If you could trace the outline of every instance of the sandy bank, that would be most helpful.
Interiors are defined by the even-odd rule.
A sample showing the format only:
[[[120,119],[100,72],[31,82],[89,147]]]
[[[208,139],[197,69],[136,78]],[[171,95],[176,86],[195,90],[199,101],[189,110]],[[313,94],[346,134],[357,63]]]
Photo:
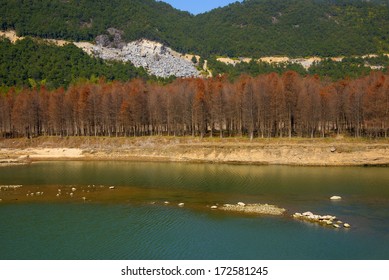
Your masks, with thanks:
[[[34,139],[6,139],[0,140],[0,164],[18,163],[43,160],[128,160],[151,161],[196,162],[227,163],[271,165],[333,166],[366,166],[389,165],[389,140],[369,141],[364,140],[342,139],[309,140],[303,139],[272,139],[268,140],[258,139],[251,142],[246,139],[202,139],[187,137],[179,138],[169,137],[115,138],[87,138],[79,137],[69,138],[41,137]]]

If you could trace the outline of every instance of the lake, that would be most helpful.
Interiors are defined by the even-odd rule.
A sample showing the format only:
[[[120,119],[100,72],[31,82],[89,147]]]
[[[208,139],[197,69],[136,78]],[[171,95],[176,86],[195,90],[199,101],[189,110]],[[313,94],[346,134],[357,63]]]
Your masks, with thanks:
[[[304,167],[142,162],[84,162],[70,161],[66,162],[41,162],[23,166],[1,167],[0,172],[0,185],[24,185],[19,189],[43,187],[47,190],[73,186],[79,189],[91,185],[116,186],[127,191],[124,199],[87,200],[83,202],[75,199],[57,202],[51,200],[6,202],[4,190],[0,194],[4,201],[0,203],[0,259],[69,259],[128,260],[249,259],[292,260],[389,259],[389,169],[384,167]],[[209,205],[228,203],[236,203],[240,201],[247,203],[265,203],[274,204],[287,209],[287,214],[283,216],[264,216],[235,214],[210,210]],[[290,217],[294,212],[306,212],[334,215],[352,225],[350,229],[326,227],[293,219]],[[334,195],[342,196],[342,201],[332,201],[328,198]],[[177,207],[179,201],[185,203],[185,207]],[[165,206],[164,201],[171,202]]]

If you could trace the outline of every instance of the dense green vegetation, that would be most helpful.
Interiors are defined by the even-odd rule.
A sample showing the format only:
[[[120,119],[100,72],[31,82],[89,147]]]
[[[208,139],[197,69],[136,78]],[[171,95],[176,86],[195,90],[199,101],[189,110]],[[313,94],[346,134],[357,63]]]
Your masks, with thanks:
[[[334,81],[349,78],[358,78],[369,74],[373,69],[369,66],[379,66],[378,70],[387,70],[389,66],[389,57],[381,55],[376,57],[370,57],[361,58],[347,57],[339,61],[334,61],[330,59],[325,59],[320,62],[312,64],[311,68],[305,69],[301,64],[293,63],[277,63],[271,64],[263,62],[257,62],[253,60],[249,63],[243,62],[236,64],[235,66],[226,64],[218,61],[214,58],[208,59],[208,67],[211,69],[214,76],[221,74],[227,74],[230,79],[234,80],[244,73],[248,74],[253,77],[262,74],[274,73],[282,74],[288,71],[294,71],[302,75],[317,75],[323,78],[328,78]]]
[[[284,63],[278,64],[271,64],[263,62],[257,62],[252,59],[249,63],[243,62],[239,63],[235,65],[228,65],[224,63],[218,61],[214,58],[208,59],[208,66],[211,70],[214,77],[215,76],[225,74],[232,80],[234,80],[244,73],[248,74],[254,77],[263,74],[276,73],[281,74],[287,71],[293,70],[301,75],[307,74],[307,71],[299,64]]]
[[[326,0],[288,0],[284,1],[266,0],[247,0],[242,3],[236,3],[224,8],[218,9],[196,17],[196,25],[200,27],[197,36],[203,36],[204,40],[203,51],[207,53],[219,53],[231,56],[242,56],[257,57],[269,55],[307,56],[328,56],[351,55],[385,52],[389,50],[389,33],[387,28],[389,21],[389,9],[385,1],[378,1],[338,0],[334,1]]]
[[[0,40],[0,86],[27,85],[33,87],[38,84],[44,84],[50,88],[56,88],[62,86],[67,86],[82,79],[89,79],[95,77],[104,77],[108,80],[117,80],[126,81],[135,77],[146,77],[147,75],[143,68],[135,68],[132,64],[128,63],[111,62],[108,64],[100,59],[92,58],[74,45],[70,44],[60,47],[42,42],[37,42],[28,38],[18,41],[14,45],[7,39]]]
[[[369,66],[381,66],[383,70],[389,68],[389,57],[382,55],[376,57],[356,58],[351,56],[372,53],[382,54],[389,51],[389,7],[387,1],[381,0],[364,1],[360,0],[246,0],[196,16],[176,10],[166,3],[152,0],[44,0],[38,1],[18,0],[0,1],[0,30],[14,29],[18,35],[79,41],[83,40],[92,41],[100,34],[107,34],[107,28],[114,27],[123,31],[123,39],[127,41],[143,38],[160,41],[181,52],[189,52],[200,54],[199,69],[204,63],[204,59],[208,59],[208,67],[214,75],[227,74],[232,81],[244,73],[254,76],[274,72],[281,74],[291,70],[303,75],[317,75],[335,80],[360,77],[369,74],[371,70]],[[97,77],[105,77],[108,81],[115,80],[127,81],[135,77],[150,78],[143,69],[138,69],[129,63],[105,62],[87,55],[72,44],[60,47],[30,39],[19,41],[13,45],[7,40],[0,39],[0,86],[33,86],[43,84],[50,88],[64,87],[83,79],[93,79]],[[343,55],[347,57],[341,62],[335,62],[329,59],[313,65],[308,69],[304,69],[300,64],[241,63],[234,66],[224,64],[215,60],[218,55],[233,57],[243,56],[256,58],[269,55],[285,55],[293,57],[314,56],[330,57]]]
[[[214,55],[259,57],[269,55],[308,56],[316,55],[323,56],[356,55],[389,52],[389,8],[386,0],[363,1],[359,0],[246,0],[241,3],[237,2],[226,7],[195,16],[174,9],[166,3],[150,0],[43,0],[39,1],[17,0],[0,1],[0,29],[15,29],[19,35],[29,35],[47,38],[58,38],[93,41],[97,35],[105,33],[107,28],[114,27],[124,31],[124,37],[127,41],[142,38],[147,38],[165,43],[180,52],[192,52],[207,56]]]
[[[126,81],[136,78],[142,78],[156,80],[158,78],[149,76],[143,68],[135,68],[131,63],[105,62],[103,60],[91,57],[72,44],[61,47],[38,40],[27,38],[12,44],[8,39],[0,39],[0,87],[25,86],[34,87],[42,83],[49,88],[65,87],[83,80],[91,80],[103,77],[109,81],[117,80]],[[214,56],[208,59],[208,65],[213,75],[226,74],[231,81],[236,80],[243,72],[253,77],[263,74],[274,73],[282,74],[291,70],[303,75],[311,74],[336,80],[347,78],[355,78],[369,74],[371,69],[365,65],[380,65],[385,69],[389,67],[389,57],[383,56],[368,58],[346,58],[339,62],[328,60],[312,65],[307,71],[300,64],[284,63],[280,64],[258,63],[253,60],[249,63],[242,62],[234,66],[218,62]],[[157,80],[167,83],[173,79]],[[204,63],[202,58],[200,64]]]

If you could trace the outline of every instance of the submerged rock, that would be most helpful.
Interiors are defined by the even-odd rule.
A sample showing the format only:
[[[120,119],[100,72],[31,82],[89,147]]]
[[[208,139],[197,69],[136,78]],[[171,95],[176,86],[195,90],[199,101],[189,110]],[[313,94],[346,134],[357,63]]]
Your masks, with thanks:
[[[273,215],[283,215],[286,210],[277,206],[273,205],[263,204],[246,204],[242,203],[244,204],[231,205],[225,206],[225,205],[217,209],[219,209],[225,211],[241,212],[251,214]]]

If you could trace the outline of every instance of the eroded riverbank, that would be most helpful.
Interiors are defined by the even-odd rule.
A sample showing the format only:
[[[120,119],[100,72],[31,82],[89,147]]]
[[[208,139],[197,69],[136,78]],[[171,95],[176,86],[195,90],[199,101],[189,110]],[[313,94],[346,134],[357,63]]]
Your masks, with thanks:
[[[232,163],[245,164],[274,165],[325,166],[374,166],[389,165],[389,140],[334,139],[256,139],[250,142],[248,139],[240,138],[219,139],[215,138],[202,139],[189,137],[151,137],[129,138],[81,137],[62,138],[58,137],[41,137],[33,139],[6,139],[0,140],[0,165],[27,163],[32,161],[53,160],[124,160],[147,161],[188,162]]]

